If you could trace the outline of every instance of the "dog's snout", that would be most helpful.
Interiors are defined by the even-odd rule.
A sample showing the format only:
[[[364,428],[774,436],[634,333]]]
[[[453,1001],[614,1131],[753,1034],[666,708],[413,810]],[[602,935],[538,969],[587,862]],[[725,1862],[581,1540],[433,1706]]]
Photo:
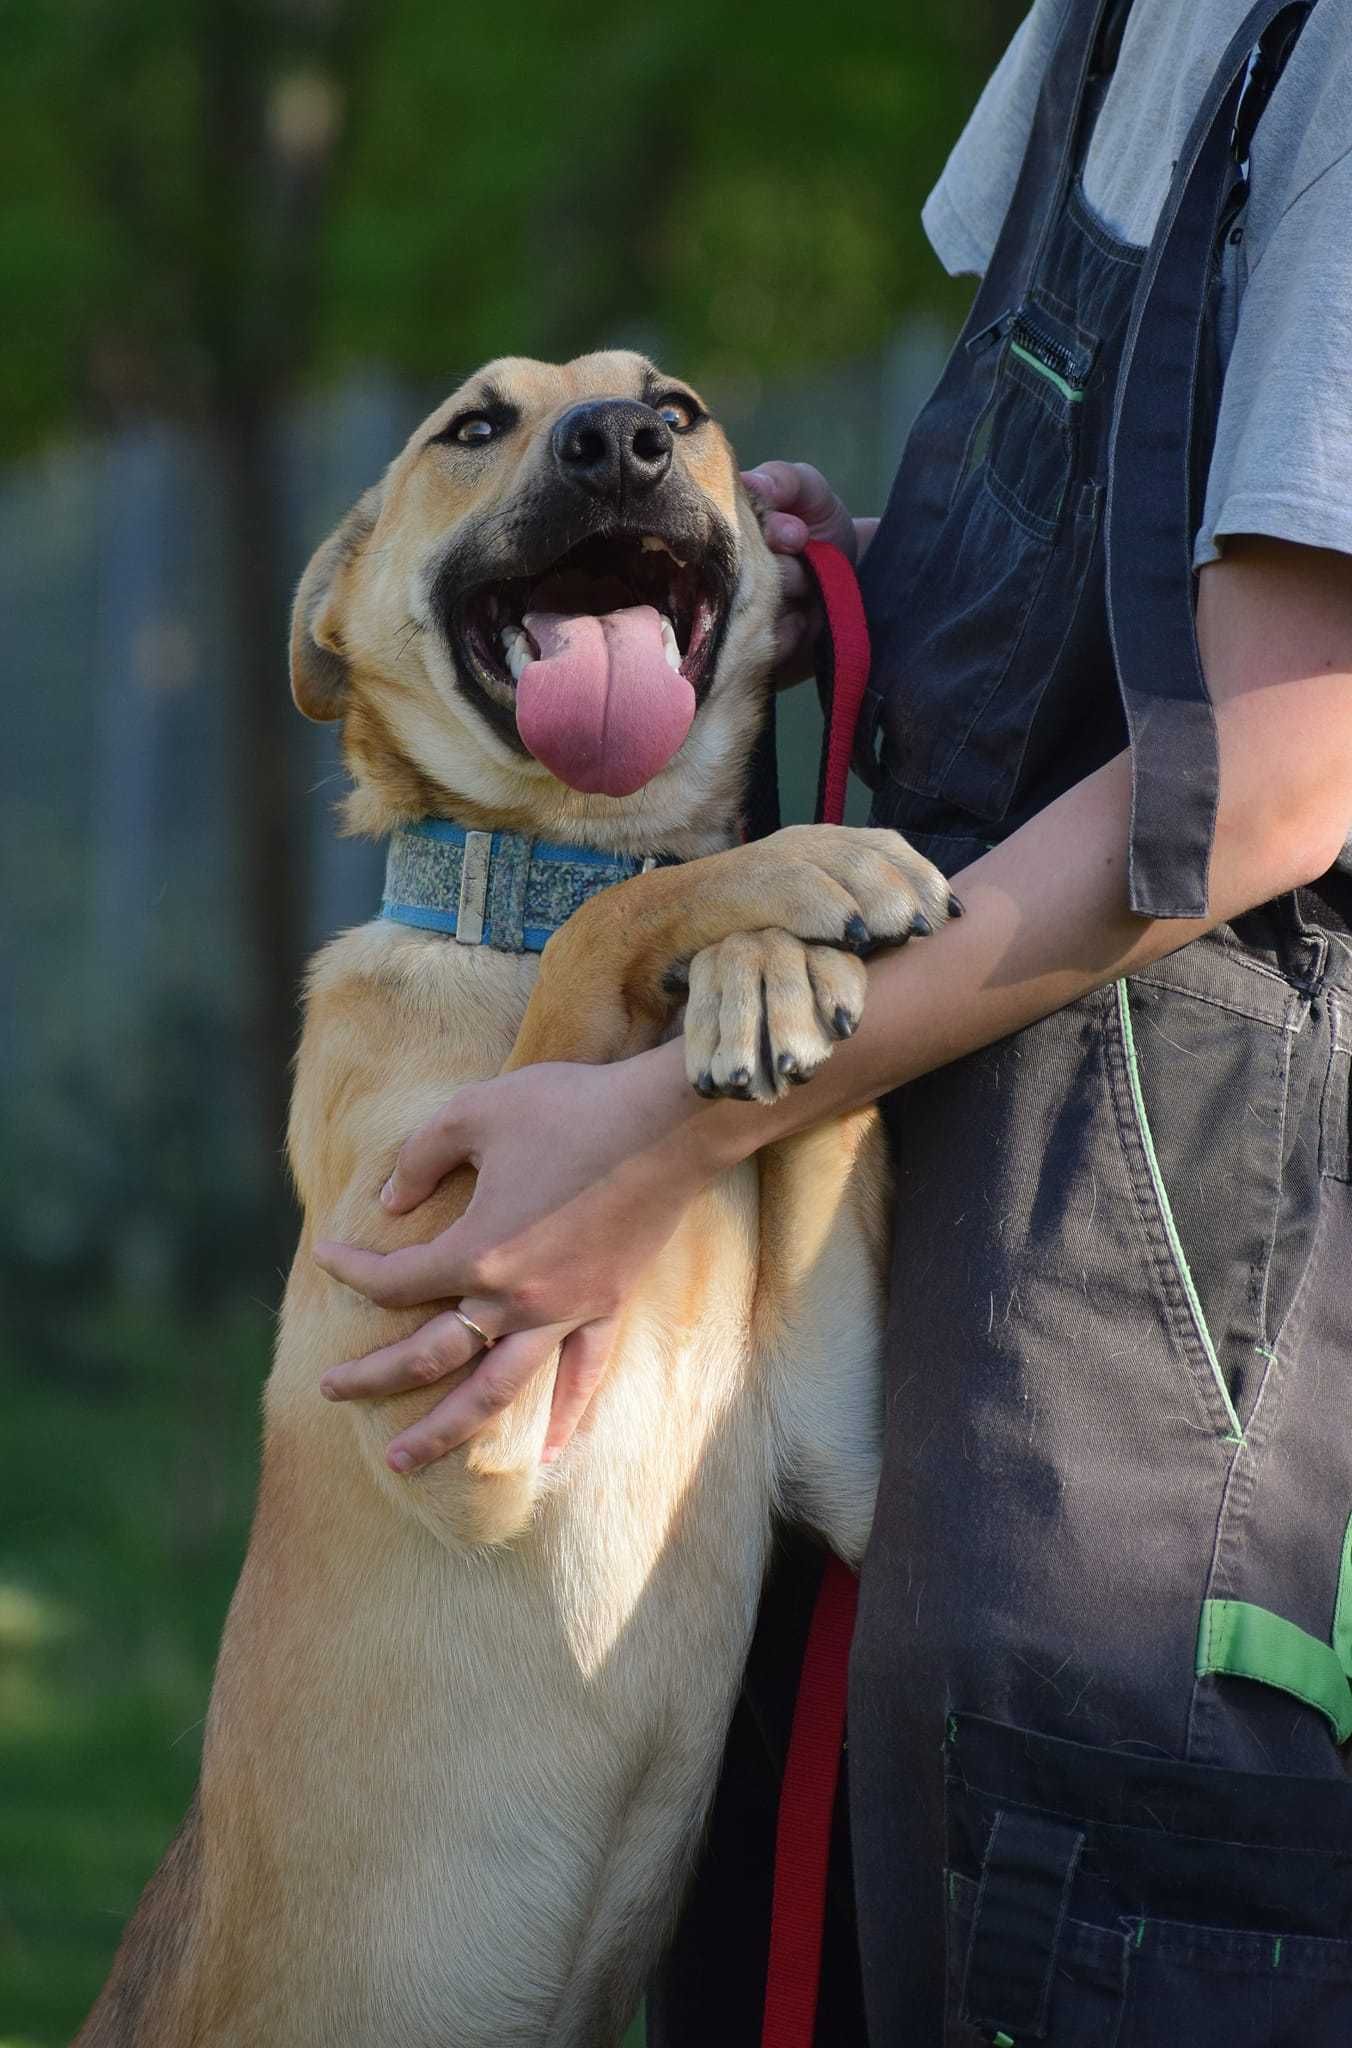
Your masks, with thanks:
[[[640,402],[616,399],[587,402],[574,406],[558,420],[553,433],[554,460],[563,477],[595,496],[615,499],[639,495],[654,488],[669,472],[673,448],[672,431],[658,413]]]

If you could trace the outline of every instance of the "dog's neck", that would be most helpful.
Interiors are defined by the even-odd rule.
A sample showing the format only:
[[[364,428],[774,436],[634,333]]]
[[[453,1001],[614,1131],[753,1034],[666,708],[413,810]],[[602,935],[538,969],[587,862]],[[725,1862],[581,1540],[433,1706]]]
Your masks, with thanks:
[[[581,904],[600,891],[660,863],[657,857],[601,853],[583,846],[553,843],[519,832],[468,830],[447,819],[429,818],[398,828],[390,837],[381,918],[454,938],[458,943],[512,953],[538,953]]]

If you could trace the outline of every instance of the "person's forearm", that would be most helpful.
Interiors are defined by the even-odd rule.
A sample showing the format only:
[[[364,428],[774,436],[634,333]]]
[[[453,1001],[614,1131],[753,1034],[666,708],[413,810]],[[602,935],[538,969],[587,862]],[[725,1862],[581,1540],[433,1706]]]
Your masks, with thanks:
[[[1327,861],[1280,821],[1265,830],[1267,804],[1227,753],[1222,723],[1223,775],[1228,764],[1230,803],[1223,803],[1212,864],[1210,921],[1150,920],[1134,915],[1128,905],[1126,865],[1131,783],[1130,756],[1123,754],[1070,791],[954,880],[967,914],[934,940],[914,942],[871,963],[864,1018],[855,1037],[839,1047],[817,1077],[768,1108],[734,1102],[699,1107],[683,1122],[687,1142],[729,1161],[825,1118],[863,1105],[916,1077],[1029,1025],[1104,983],[1148,965],[1222,920],[1312,877]],[[686,1088],[677,1046],[648,1057],[667,1060],[671,1072],[653,1072],[653,1084],[663,1092]]]
[[[1198,624],[1203,660],[1216,709],[1221,780],[1206,920],[1150,920],[1131,913],[1127,894],[1132,762],[1125,752],[1070,790],[954,880],[968,914],[937,937],[880,957],[870,967],[868,1001],[858,1034],[836,1050],[817,1077],[770,1108],[724,1101],[685,1119],[685,1142],[727,1159],[883,1095],[895,1087],[1038,1020],[1100,985],[1148,965],[1211,927],[1325,872],[1338,854],[1352,810],[1352,575],[1345,559],[1282,543],[1236,542],[1201,578]],[[677,1085],[674,1071],[652,1079],[664,1091]]]

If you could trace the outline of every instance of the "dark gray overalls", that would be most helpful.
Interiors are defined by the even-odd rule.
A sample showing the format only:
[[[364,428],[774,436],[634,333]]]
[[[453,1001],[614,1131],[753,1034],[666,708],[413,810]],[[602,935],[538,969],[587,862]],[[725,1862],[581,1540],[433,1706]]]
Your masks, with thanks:
[[[1352,968],[1347,877],[1335,874],[899,1093],[887,1104],[899,1190],[889,1338],[888,1443],[853,1660],[847,1768],[867,2036],[873,2048],[1046,2043],[1055,2048],[1341,2048],[1352,2045],[1352,1797],[1343,1745],[1352,1730],[1352,1201],[1349,1135]],[[911,438],[864,576],[876,657],[866,752],[878,822],[897,827],[953,874],[1133,740],[1132,903],[1158,916],[1202,911],[1215,801],[1216,743],[1193,631],[1191,552],[1214,420],[1213,313],[1220,239],[1242,229],[1234,136],[1249,52],[1265,37],[1241,132],[1304,13],[1258,7],[1220,63],[1148,253],[1118,242],[1086,207],[1078,170],[1126,9],[1070,0],[1010,210],[962,337]],[[786,1710],[773,1652],[792,1627],[763,1630],[713,1827],[711,1854],[653,2010],[655,2041],[754,2048],[763,1953],[746,1921],[765,1901],[766,1757],[782,1749]],[[832,2048],[863,2041],[844,1884],[836,1889],[817,2041]]]

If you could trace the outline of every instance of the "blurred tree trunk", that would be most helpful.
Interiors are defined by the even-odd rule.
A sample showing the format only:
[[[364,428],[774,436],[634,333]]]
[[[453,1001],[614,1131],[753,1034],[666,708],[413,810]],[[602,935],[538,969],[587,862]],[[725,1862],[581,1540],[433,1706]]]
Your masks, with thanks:
[[[227,554],[223,576],[235,673],[228,763],[243,904],[252,1027],[247,1052],[257,1116],[260,1177],[270,1264],[288,1260],[295,1221],[282,1162],[292,1061],[297,1041],[308,875],[307,836],[289,771],[296,715],[286,683],[289,549],[279,457],[281,419],[313,351],[319,304],[319,262],[323,228],[338,172],[338,139],[348,120],[361,9],[337,0],[320,7],[213,0],[199,15],[203,116],[203,196],[212,253],[198,271],[198,326],[209,361],[207,409]],[[287,47],[292,15],[310,31],[299,51]]]

